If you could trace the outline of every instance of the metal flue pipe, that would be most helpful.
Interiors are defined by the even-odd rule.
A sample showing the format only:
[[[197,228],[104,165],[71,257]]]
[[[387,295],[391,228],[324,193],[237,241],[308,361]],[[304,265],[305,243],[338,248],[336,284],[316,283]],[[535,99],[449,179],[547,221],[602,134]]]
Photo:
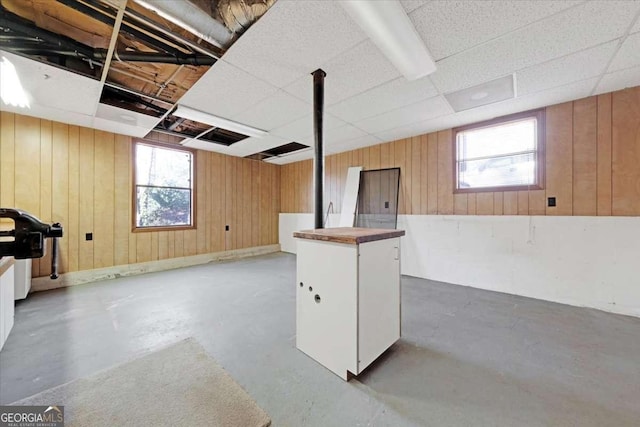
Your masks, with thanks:
[[[314,132],[314,220],[314,224],[316,229],[324,228],[323,218],[324,182],[324,157],[323,134],[324,85],[324,79],[327,75],[322,69],[318,69],[312,73],[313,77],[313,94],[314,108],[313,112]]]

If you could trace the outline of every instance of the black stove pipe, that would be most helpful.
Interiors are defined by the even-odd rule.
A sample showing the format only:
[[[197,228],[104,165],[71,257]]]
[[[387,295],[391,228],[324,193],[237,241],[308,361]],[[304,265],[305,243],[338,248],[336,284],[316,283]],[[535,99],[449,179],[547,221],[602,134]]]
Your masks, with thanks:
[[[324,176],[324,158],[323,135],[323,119],[324,97],[324,79],[326,74],[322,69],[318,69],[312,73],[313,76],[314,114],[313,118],[314,122],[314,135],[315,139],[314,146],[314,225],[316,229],[324,228],[323,216]]]

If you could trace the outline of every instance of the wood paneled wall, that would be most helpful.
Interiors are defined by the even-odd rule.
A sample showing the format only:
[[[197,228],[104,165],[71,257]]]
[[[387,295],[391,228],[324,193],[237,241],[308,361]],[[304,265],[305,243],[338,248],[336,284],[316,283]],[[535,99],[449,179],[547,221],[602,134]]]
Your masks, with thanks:
[[[546,108],[546,182],[543,190],[490,192],[453,194],[452,130],[446,130],[328,156],[325,161],[326,175],[324,213],[331,200],[335,213],[340,211],[348,166],[362,166],[366,169],[401,167],[401,185],[399,201],[399,214],[521,215],[617,215],[640,216],[640,87],[628,89],[552,106]],[[312,162],[308,160],[281,166],[281,206],[282,212],[296,213],[312,212]],[[557,198],[557,207],[547,207],[547,196]]]
[[[61,222],[65,235],[60,241],[60,272],[68,272],[258,246],[278,243],[278,214],[280,210],[280,166],[203,151],[196,153],[197,191],[197,230],[131,233],[131,163],[131,137],[5,112],[1,112],[0,171],[0,206],[19,208],[34,214],[46,222]],[[50,259],[44,258],[33,263],[33,277],[49,275]],[[167,142],[174,142],[157,133],[153,138]],[[93,232],[93,241],[85,241],[85,233]],[[230,231],[225,231],[225,225],[230,225]]]

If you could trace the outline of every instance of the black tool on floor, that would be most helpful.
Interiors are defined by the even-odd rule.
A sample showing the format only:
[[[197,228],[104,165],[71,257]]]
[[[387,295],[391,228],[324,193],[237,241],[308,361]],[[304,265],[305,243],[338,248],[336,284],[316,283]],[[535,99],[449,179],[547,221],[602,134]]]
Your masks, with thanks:
[[[13,220],[16,227],[12,230],[0,230],[0,259],[4,256],[12,256],[16,259],[39,258],[43,256],[46,250],[46,246],[45,239],[49,238],[53,239],[52,253],[51,278],[54,279],[58,278],[58,251],[57,238],[63,237],[63,228],[58,222],[51,225],[42,222],[34,216],[26,212],[17,209],[9,208],[0,208],[0,218],[8,218]],[[13,241],[5,241],[1,238],[14,237]]]

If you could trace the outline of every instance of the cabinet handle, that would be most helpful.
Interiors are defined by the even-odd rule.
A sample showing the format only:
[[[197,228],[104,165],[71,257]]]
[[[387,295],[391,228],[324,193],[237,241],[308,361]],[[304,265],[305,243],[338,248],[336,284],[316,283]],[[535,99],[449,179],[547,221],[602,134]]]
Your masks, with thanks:
[[[399,247],[394,247],[395,252],[394,259],[395,260],[399,260]]]

